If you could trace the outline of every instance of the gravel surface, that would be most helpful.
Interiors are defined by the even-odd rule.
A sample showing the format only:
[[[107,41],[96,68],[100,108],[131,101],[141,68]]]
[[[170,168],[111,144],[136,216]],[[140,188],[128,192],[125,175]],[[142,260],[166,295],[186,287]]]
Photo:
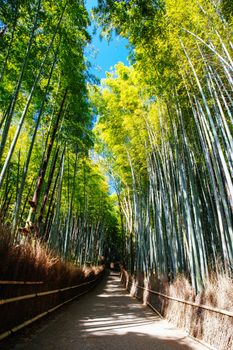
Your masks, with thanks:
[[[165,320],[161,320],[152,310],[144,306],[138,301],[130,297],[121,284],[118,274],[112,273],[104,280],[91,292],[64,307],[30,327],[11,337],[0,345],[0,349],[5,350],[106,350],[153,350],[174,350],[178,349],[197,350],[206,350],[207,348],[196,342],[189,337],[182,331],[177,329]]]

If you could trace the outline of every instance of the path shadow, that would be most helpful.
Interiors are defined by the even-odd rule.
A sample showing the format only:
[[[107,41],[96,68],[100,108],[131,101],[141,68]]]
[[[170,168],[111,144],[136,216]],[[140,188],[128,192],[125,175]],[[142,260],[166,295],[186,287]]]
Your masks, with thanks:
[[[31,327],[11,337],[0,345],[0,349],[5,350],[118,350],[174,350],[183,349],[188,350],[199,349],[199,347],[194,347],[187,342],[187,337],[181,332],[177,332],[176,328],[159,318],[147,307],[143,307],[138,301],[131,298],[122,286],[115,273],[111,273],[111,275],[104,279],[93,291],[49,316],[38,322]]]

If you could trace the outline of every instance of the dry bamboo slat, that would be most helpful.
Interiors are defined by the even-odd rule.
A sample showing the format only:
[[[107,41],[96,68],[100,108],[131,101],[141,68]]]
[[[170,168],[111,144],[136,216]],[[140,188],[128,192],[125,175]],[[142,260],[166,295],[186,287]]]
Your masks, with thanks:
[[[91,288],[89,288],[89,289],[81,293],[62,303],[40,314],[36,316],[31,319],[26,321],[21,324],[16,326],[9,330],[4,332],[5,333],[0,334],[0,341],[19,330],[36,321],[50,313],[54,311],[62,306],[85,294],[89,292]],[[96,281],[98,278],[92,281],[92,282]],[[86,284],[88,284],[87,282]]]
[[[212,312],[225,315],[229,317],[233,317],[233,312],[228,311],[226,310],[222,310],[217,308],[213,308],[213,307],[195,303],[178,298],[172,297],[159,292],[154,291],[150,289],[144,288],[146,287],[137,286],[135,287],[146,291],[152,294],[158,295],[164,298],[172,300],[185,304],[195,307],[205,309]],[[128,282],[128,284],[133,284],[132,282]]]
[[[0,306],[6,304],[23,300],[30,299],[36,297],[44,296],[61,292],[68,290],[73,289],[86,285],[90,284],[96,281],[99,277],[98,277],[93,280],[69,287],[62,288],[54,290],[42,292],[25,295],[12,298],[5,299],[1,299],[0,302]]]

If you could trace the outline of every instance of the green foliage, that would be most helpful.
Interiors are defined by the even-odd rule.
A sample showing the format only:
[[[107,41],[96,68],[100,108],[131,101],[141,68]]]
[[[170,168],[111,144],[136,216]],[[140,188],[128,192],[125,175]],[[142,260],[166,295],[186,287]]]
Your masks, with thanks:
[[[233,17],[233,6],[232,1],[228,0],[222,0],[221,3],[220,7],[221,7],[222,12],[227,21],[228,21],[232,23]]]
[[[231,33],[231,7],[227,1],[216,2],[201,0],[197,2],[189,0],[139,1],[100,1],[94,12],[97,20],[103,27],[103,35],[110,36],[113,30],[128,39],[134,50],[134,67],[125,67],[120,63],[115,66],[115,71],[108,74],[100,89],[93,89],[92,100],[96,107],[99,118],[95,131],[99,141],[97,150],[106,160],[106,167],[115,181],[121,216],[125,232],[125,256],[132,256],[127,265],[132,271],[144,271],[147,275],[153,269],[159,276],[165,275],[172,279],[177,273],[182,272],[189,275],[195,290],[202,289],[210,268],[217,269],[219,257],[226,272],[232,273],[231,262],[233,258],[232,233],[232,197],[233,193],[232,176],[232,81],[231,77],[233,68]]]
[[[82,264],[89,262],[97,263],[98,257],[110,251],[117,259],[120,251],[132,270],[142,270],[148,274],[152,270],[172,278],[179,272],[187,274],[196,290],[202,288],[211,266],[216,268],[219,257],[226,272],[230,273],[233,256],[232,235],[232,200],[233,196],[232,175],[232,41],[232,13],[230,3],[225,0],[215,3],[211,1],[173,0],[127,1],[99,0],[93,15],[102,26],[103,34],[110,37],[113,30],[128,39],[134,56],[134,63],[130,68],[119,62],[99,87],[90,83],[89,64],[84,56],[85,46],[91,39],[86,28],[90,23],[83,1],[76,0],[49,2],[44,0],[0,1],[0,164],[0,220],[13,223],[15,240],[23,240],[23,234],[40,238],[67,259],[75,260]],[[96,115],[98,120],[92,132],[93,119]],[[110,196],[108,182],[115,193]]]
[[[1,169],[0,210],[2,222],[12,222],[16,241],[24,240],[23,235],[37,237],[46,242],[67,259],[78,260],[82,265],[88,261],[97,264],[98,256],[103,254],[105,233],[109,230],[113,232],[117,225],[114,205],[109,197],[107,181],[89,155],[90,150],[93,146],[94,138],[92,131],[92,122],[93,112],[89,104],[87,84],[89,64],[84,56],[84,48],[91,39],[87,29],[90,21],[83,1],[68,1],[60,0],[55,3],[42,0],[28,1],[14,1],[0,1],[0,101],[1,145],[2,153],[0,157]]]

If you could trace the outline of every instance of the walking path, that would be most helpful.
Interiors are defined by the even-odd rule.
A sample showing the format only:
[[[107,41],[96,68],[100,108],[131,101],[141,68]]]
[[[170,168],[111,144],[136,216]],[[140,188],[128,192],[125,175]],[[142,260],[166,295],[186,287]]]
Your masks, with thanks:
[[[165,320],[161,320],[156,314],[136,300],[130,297],[121,284],[117,274],[112,273],[103,281],[94,290],[51,315],[40,322],[9,339],[0,348],[6,350],[109,350],[174,350],[178,349],[195,350],[206,350],[207,348],[194,341],[183,332],[177,329]]]

